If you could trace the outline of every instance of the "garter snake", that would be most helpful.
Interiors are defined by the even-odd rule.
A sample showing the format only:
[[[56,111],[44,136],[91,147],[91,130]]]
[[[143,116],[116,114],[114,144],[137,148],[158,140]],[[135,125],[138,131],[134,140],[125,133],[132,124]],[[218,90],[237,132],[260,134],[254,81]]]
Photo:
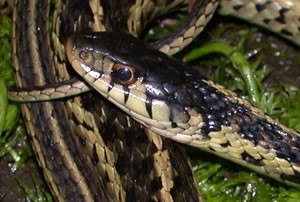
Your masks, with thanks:
[[[117,196],[119,200],[123,200],[128,197],[120,182],[121,181],[110,176],[117,175],[114,170],[115,166],[110,164],[107,156],[104,165],[99,165],[100,160],[90,159],[93,157],[97,159],[100,155],[105,156],[110,152],[103,140],[99,137],[98,139],[100,127],[105,127],[99,115],[100,114],[92,113],[95,109],[101,110],[98,112],[102,113],[105,107],[97,106],[87,107],[83,105],[91,101],[95,101],[99,98],[95,98],[88,95],[84,95],[88,98],[76,98],[71,101],[62,102],[60,101],[41,103],[27,104],[22,107],[26,118],[28,129],[32,136],[32,141],[41,165],[44,169],[44,171],[52,191],[57,194],[58,200],[65,200],[73,198],[71,197],[81,198],[87,200],[95,199],[98,196],[105,199],[111,199],[115,197],[106,193],[113,193]],[[183,132],[181,138],[180,135],[175,135],[178,138],[182,141],[190,142],[197,145],[202,144],[204,148],[210,148],[206,150],[221,153],[223,148],[228,147],[227,149],[229,150],[236,146],[241,148],[241,145],[237,146],[233,142],[237,141],[244,146],[244,150],[234,154],[229,152],[229,158],[236,158],[236,161],[242,164],[251,164],[249,166],[261,172],[268,172],[275,178],[290,181],[300,181],[294,176],[297,176],[298,168],[296,163],[298,158],[292,159],[289,163],[279,158],[279,154],[274,152],[268,156],[267,151],[268,148],[264,147],[267,142],[259,141],[253,143],[250,137],[251,135],[247,134],[249,137],[242,137],[236,133],[239,133],[239,123],[234,127],[223,127],[229,125],[223,124],[215,125],[217,121],[213,120],[216,118],[213,114],[208,113],[204,115],[208,117],[213,117],[211,121],[212,125],[206,124],[207,129],[203,129],[202,126],[198,129],[204,130],[203,134],[207,134],[206,137],[193,136],[189,139],[186,139]],[[44,24],[46,24],[46,20],[42,18],[38,19],[38,15],[44,16],[45,15],[40,13],[43,7],[47,8],[48,2],[45,6],[43,2],[36,1],[30,2],[23,1],[23,6],[18,5],[19,10],[16,12],[21,16],[26,16],[21,10],[27,7],[29,21],[28,25],[36,27],[26,30],[26,24],[22,26],[19,31],[15,31],[15,46],[17,45],[22,48],[15,48],[16,52],[20,61],[16,61],[15,62],[17,69],[17,82],[21,87],[28,86],[28,87],[33,86],[54,83],[58,80],[66,78],[66,72],[63,73],[63,77],[59,79],[55,75],[60,73],[55,73],[51,66],[51,54],[48,43],[50,39],[48,38],[46,33],[43,33]],[[262,127],[269,127],[268,123],[264,123],[264,121],[270,122],[273,130],[279,131],[278,134],[282,133],[287,131],[286,136],[291,135],[296,140],[291,143],[297,145],[298,138],[297,134],[279,125],[277,129],[277,124],[273,122],[270,118],[253,108],[230,92],[225,90],[221,87],[201,78],[198,84],[204,85],[203,89],[207,91],[206,87],[213,92],[214,96],[210,97],[219,96],[223,98],[224,94],[229,97],[226,100],[226,104],[230,105],[231,109],[240,113],[236,116],[250,116],[250,122],[254,120],[261,123],[263,122]],[[182,111],[176,108],[172,113],[178,115],[169,124],[166,116],[162,115],[163,120],[159,121],[166,121],[164,128],[165,129],[171,128],[169,135],[175,136],[174,135],[177,130],[181,130],[187,128],[191,122],[199,122],[199,120],[204,120],[204,117],[195,114],[200,112],[198,110]],[[97,181],[97,180],[90,181],[89,178],[92,172],[98,172],[90,168],[94,166],[85,165],[81,162],[86,159],[89,154],[91,158],[87,160],[91,163],[96,163],[100,170],[100,172],[107,172],[106,179]],[[163,135],[165,134],[157,124],[143,118],[134,116],[134,118],[142,122],[157,132]],[[30,49],[31,51],[28,56],[26,48],[29,42],[25,40],[22,47],[22,40],[25,39],[34,41],[38,39]],[[258,160],[261,156],[270,162],[262,162],[271,166],[269,168],[261,170],[262,163]],[[89,146],[86,146],[86,136],[81,136],[92,132],[97,133],[97,137],[90,134]],[[171,46],[167,45],[166,49],[161,48],[159,44],[155,46],[168,53],[173,53],[174,49],[170,49]],[[171,191],[168,187],[165,191],[160,193],[160,197],[174,197],[167,194]],[[45,155],[50,153],[54,161],[63,163],[59,165],[49,161]],[[73,147],[73,143],[82,150],[80,151],[86,151],[86,154],[78,154]],[[273,174],[272,166],[275,164],[283,167],[279,169],[275,169],[275,173],[280,172],[279,174]],[[259,143],[263,144],[254,154],[252,150]],[[78,135],[79,140],[74,140],[71,135],[77,133],[83,133]],[[40,36],[36,37],[34,32],[30,33],[30,31],[37,30],[36,28],[38,28]],[[25,30],[28,35],[27,38],[17,33],[23,33],[20,30]],[[147,109],[148,116],[152,118],[160,115],[154,115],[154,111],[149,116],[149,109]],[[98,192],[101,187],[105,187],[108,191]],[[172,111],[171,108],[162,108],[161,111]],[[29,81],[33,74],[35,77],[35,82]],[[106,171],[104,171],[103,167],[110,169],[113,174]],[[116,30],[113,23],[110,22],[111,29]],[[45,55],[37,53],[37,50],[44,50],[40,52],[46,53]],[[42,120],[50,124],[48,125],[39,123]],[[73,187],[71,188],[66,186],[67,183],[71,183]],[[106,181],[110,181],[112,185],[105,185]],[[62,174],[57,172],[60,170],[65,170]],[[128,88],[124,88],[125,92],[129,92]],[[107,93],[107,91],[102,91],[98,89],[101,93]],[[125,120],[125,128],[129,128]],[[229,137],[223,138],[227,134],[231,134]],[[149,190],[141,190],[145,192],[149,194]],[[90,120],[91,119],[99,120],[95,126],[94,124],[98,121]],[[228,119],[235,119],[238,117],[230,117]],[[53,147],[58,150],[58,152],[53,151]],[[168,61],[168,59],[161,55],[161,57]],[[45,68],[44,72],[38,68]],[[80,71],[82,75],[83,72],[77,68],[76,71]],[[145,45],[138,43],[142,48]],[[65,119],[63,121],[57,122],[57,120]],[[15,16],[15,21],[17,21],[18,16]],[[40,40],[42,39],[47,39],[46,42]],[[124,89],[118,86],[119,90],[123,90]],[[115,130],[119,131],[114,133],[119,133],[120,128]],[[117,35],[117,37],[123,37],[123,35]],[[98,103],[104,103],[100,99]],[[234,113],[230,109],[228,113]],[[182,123],[178,123],[175,121],[183,121]],[[284,165],[290,166],[285,169]],[[149,49],[145,47],[146,53]],[[110,92],[116,92],[118,91],[110,90]],[[42,134],[47,137],[38,136]],[[140,107],[143,111],[146,108]],[[225,134],[218,131],[225,131]],[[72,171],[69,174],[66,170]],[[88,8],[83,8],[80,12]],[[124,100],[124,95],[120,97]],[[158,187],[163,187],[163,183]],[[155,55],[158,54],[148,51]],[[42,61],[40,58],[47,59]],[[72,59],[73,63],[77,60]],[[98,84],[94,87],[99,88]],[[286,153],[282,152],[283,157]],[[72,49],[70,45],[68,50]],[[175,48],[177,52],[177,46],[175,45]],[[21,66],[19,62],[23,61]],[[180,64],[176,64],[176,66],[181,66]],[[29,70],[33,73],[27,73]],[[290,172],[291,175],[285,175]],[[75,193],[75,190],[81,190]],[[196,140],[194,143],[191,139]],[[136,130],[140,130],[138,126]],[[214,138],[216,142],[212,142]],[[98,151],[100,147],[102,151]],[[242,159],[246,161],[242,163]],[[127,37],[124,37],[126,42]],[[170,60],[171,65],[173,60]],[[29,67],[24,67],[24,64]],[[32,70],[29,69],[34,66]],[[176,69],[171,68],[172,71]],[[145,117],[145,113],[140,113],[144,115]],[[289,165],[291,161],[292,166]],[[132,43],[136,43],[134,40]],[[182,48],[178,48],[179,51]],[[65,56],[59,56],[63,58]],[[115,89],[112,86],[111,89]],[[57,111],[53,109],[59,109]],[[186,116],[187,113],[190,116]],[[250,126],[246,124],[248,128]],[[263,134],[261,137],[265,137]],[[271,136],[267,136],[268,139]],[[160,179],[164,179],[161,176]]]
[[[182,148],[170,141],[164,139],[150,131],[146,131],[141,127],[94,93],[90,93],[71,99],[49,102],[23,104],[22,111],[34,150],[45,177],[53,194],[58,201],[78,200],[83,201],[123,201],[133,199],[137,200],[164,201],[180,200],[195,201],[199,200],[199,192],[193,178],[189,163]],[[13,48],[17,86],[26,87],[55,83],[61,80],[68,80],[74,74],[65,62],[64,45],[65,36],[75,31],[88,30],[100,31],[108,29],[117,30],[130,24],[128,31],[133,32],[139,32],[149,15],[160,11],[159,7],[155,10],[156,6],[155,1],[138,2],[134,4],[129,1],[118,1],[118,4],[110,1],[57,1],[53,21],[53,28],[50,28],[49,15],[50,6],[49,1],[16,1],[14,13]],[[142,5],[147,9],[140,13],[128,11],[135,6],[139,9]],[[127,8],[127,12],[120,12],[116,17],[116,9],[120,11],[124,8]],[[173,1],[171,8],[177,5],[181,1]],[[170,157],[176,154],[176,158]]]

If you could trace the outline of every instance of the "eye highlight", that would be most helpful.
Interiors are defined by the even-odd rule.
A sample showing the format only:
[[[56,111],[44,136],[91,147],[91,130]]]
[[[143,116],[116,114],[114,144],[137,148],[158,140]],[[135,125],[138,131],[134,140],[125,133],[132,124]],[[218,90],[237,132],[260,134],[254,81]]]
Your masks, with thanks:
[[[124,85],[129,85],[135,83],[137,79],[136,73],[136,69],[134,67],[126,65],[119,63],[115,63],[112,68],[112,70],[111,75],[113,80],[118,83]]]

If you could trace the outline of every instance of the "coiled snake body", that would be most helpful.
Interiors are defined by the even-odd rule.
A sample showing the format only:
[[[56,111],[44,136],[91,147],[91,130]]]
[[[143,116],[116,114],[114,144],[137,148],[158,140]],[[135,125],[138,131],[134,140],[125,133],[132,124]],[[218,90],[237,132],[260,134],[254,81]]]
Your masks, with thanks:
[[[77,73],[82,76],[87,83],[137,121],[159,134],[179,142],[188,144],[219,155],[286,183],[298,186],[300,181],[300,173],[299,159],[300,141],[299,134],[281,125],[231,92],[208,80],[197,72],[172,59],[160,52],[148,47],[142,42],[131,36],[120,32],[109,32],[75,35],[67,40],[62,33],[71,34],[73,30],[71,22],[76,22],[75,31],[90,29],[97,31],[126,31],[136,34],[147,17],[143,12],[126,16],[137,24],[129,20],[124,22],[121,8],[130,7],[137,10],[136,4],[90,1],[89,4],[69,2],[58,3],[57,16],[53,33],[52,40],[58,48],[53,56],[49,49],[47,31],[43,23],[47,24],[47,18],[36,18],[43,7],[48,8],[48,3],[37,1],[17,1],[15,21],[19,20],[20,16],[29,16],[29,25],[33,27],[31,31],[24,26],[15,26],[14,39],[15,62],[18,86],[23,87],[40,86],[53,84],[51,88],[45,88],[28,91],[10,92],[11,99],[22,101],[33,101],[53,99],[78,94],[91,88],[78,80],[57,84],[62,80],[68,80],[74,72],[67,72],[63,45],[66,41],[66,50],[69,61]],[[170,201],[174,198],[178,200],[198,200],[198,195],[190,173],[179,173],[190,166],[179,157],[175,161],[169,156],[177,152],[172,144],[147,130],[145,137],[143,129],[114,109],[109,113],[104,101],[92,93],[68,100],[25,104],[22,108],[37,156],[50,186],[58,200],[110,200],[143,199],[147,196],[152,200]],[[181,25],[189,29],[178,29],[170,36],[154,44],[154,47],[168,54],[173,54],[189,43],[203,28],[212,15],[217,5],[217,1],[204,1],[200,12],[193,10],[186,24]],[[280,27],[281,33],[292,40],[298,37],[292,26]],[[255,6],[257,11],[262,11],[273,3],[268,1]],[[290,16],[291,9],[284,8],[279,17],[274,18],[278,23],[284,15]],[[145,1],[141,8],[151,8],[153,1]],[[82,13],[89,11],[91,16],[81,18]],[[262,22],[272,23],[271,15]],[[31,39],[35,42],[28,50],[27,45]],[[94,18],[92,25],[86,27],[85,20],[90,22]],[[236,4],[235,11],[246,7]],[[57,19],[62,19],[65,27],[61,27]],[[103,19],[103,9],[109,11]],[[185,186],[174,186],[179,181]],[[71,12],[75,15],[62,15]],[[150,183],[143,184],[147,178]],[[189,193],[184,192],[183,189],[189,189]],[[112,11],[112,7],[120,9]],[[102,23],[96,23],[102,18]],[[133,145],[139,148],[129,148]]]

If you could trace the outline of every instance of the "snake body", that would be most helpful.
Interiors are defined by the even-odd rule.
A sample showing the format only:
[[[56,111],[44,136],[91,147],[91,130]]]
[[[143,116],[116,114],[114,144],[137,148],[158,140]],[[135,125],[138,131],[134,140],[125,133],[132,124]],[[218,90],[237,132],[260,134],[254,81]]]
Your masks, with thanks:
[[[191,169],[185,153],[180,146],[153,133],[142,128],[94,93],[72,99],[39,103],[29,103],[22,105],[22,111],[35,153],[51,190],[57,201],[70,201],[74,200],[89,201],[120,201],[131,200],[168,201],[179,200],[196,201],[200,200],[199,192],[195,183]],[[121,5],[114,4],[110,1],[101,1],[101,7],[98,1],[89,1],[79,2],[75,1],[57,2],[54,17],[53,29],[50,37],[48,34],[49,2],[35,0],[37,1],[17,1],[14,13],[14,29],[13,36],[14,64],[16,71],[16,80],[19,87],[28,87],[54,84],[62,80],[68,80],[74,72],[68,72],[65,62],[64,48],[63,43],[67,34],[71,34],[75,23],[77,31],[84,30],[114,29],[111,22],[117,19],[103,14],[102,6],[107,6],[111,10]],[[127,5],[128,1],[124,1],[122,5]],[[147,1],[151,3],[155,6],[155,2]],[[102,23],[97,24],[100,18]],[[51,48],[50,44],[56,48]],[[22,21],[26,23],[17,23]]]
[[[300,181],[299,169],[300,149],[300,135],[294,131],[283,126],[259,110],[253,107],[247,102],[239,98],[232,92],[210,81],[199,73],[157,51],[148,48],[135,38],[123,34],[106,32],[74,36],[68,40],[66,47],[67,55],[74,69],[95,89],[106,98],[125,111],[142,124],[161,135],[182,143],[188,144],[216,154],[249,167],[261,173],[297,186]],[[137,52],[139,56],[137,60],[136,56]],[[116,41],[113,45],[111,40]]]
[[[300,44],[299,19],[300,11],[299,2],[292,0],[279,1],[265,0],[222,0],[220,3],[220,7],[219,12],[223,15],[229,15],[237,17],[246,20],[263,27],[274,32],[291,41],[299,46]]]
[[[159,134],[180,142],[192,145],[242,164],[282,181],[298,186],[299,182],[299,134],[283,126],[221,86],[213,83],[201,75],[159,52],[152,49],[156,48],[167,54],[173,54],[189,43],[202,30],[213,14],[218,1],[203,1],[201,12],[192,11],[183,27],[190,29],[176,29],[172,35],[156,43],[150,48],[131,36],[113,32],[98,34],[78,35],[68,40],[67,51],[69,59],[73,67],[89,84],[132,117]],[[72,99],[22,105],[22,110],[35,152],[51,189],[58,201],[78,199],[87,201],[98,200],[113,200],[124,201],[129,199],[162,201],[183,200],[198,200],[199,196],[184,152],[175,144],[136,124],[94,93],[90,93]],[[152,12],[156,5],[153,1],[122,2],[118,5],[110,1],[99,1],[80,2],[74,1],[58,2],[52,38],[48,36],[48,20],[49,2],[36,1],[16,1],[14,37],[14,53],[17,83],[19,87],[46,86],[52,85],[51,89],[42,87],[33,91],[11,92],[10,97],[15,100],[32,101],[55,99],[88,91],[90,87],[77,79],[61,86],[58,82],[70,79],[75,73],[68,70],[63,46],[68,35],[75,31],[123,31],[138,35],[149,19],[163,11],[167,4]],[[115,66],[119,68],[126,67],[125,73],[134,68],[134,77],[126,77],[134,80],[128,84],[122,73],[112,73]],[[139,53],[147,63],[142,60],[131,60],[137,57],[135,53]],[[292,36],[298,35],[290,30],[281,32]],[[50,41],[57,47],[53,53],[50,49]],[[138,8],[148,8],[143,12],[132,12]],[[20,20],[25,17],[27,23],[17,25]],[[174,1],[171,8],[182,1]],[[111,41],[111,37],[115,37],[122,40]],[[182,186],[174,184],[180,180]],[[237,5],[236,10],[245,8]],[[115,49],[110,50],[112,43]],[[270,3],[265,3],[264,9]]]

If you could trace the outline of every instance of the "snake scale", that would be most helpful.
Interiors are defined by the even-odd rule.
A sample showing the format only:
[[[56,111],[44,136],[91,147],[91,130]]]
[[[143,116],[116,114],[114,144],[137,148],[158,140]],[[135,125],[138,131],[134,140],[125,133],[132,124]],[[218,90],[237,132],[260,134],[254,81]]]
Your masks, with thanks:
[[[300,139],[298,133],[281,125],[234,94],[174,60],[126,34],[110,32],[99,34],[77,35],[66,40],[73,32],[92,31],[106,31],[129,32],[137,37],[150,20],[180,5],[181,1],[164,2],[148,1],[66,1],[56,1],[52,27],[49,24],[50,2],[36,0],[32,1],[16,1],[14,17],[13,45],[17,83],[18,87],[27,88],[34,86],[53,86],[53,88],[26,92],[12,92],[10,98],[30,101],[40,94],[44,94],[40,100],[54,99],[63,96],[68,96],[90,90],[88,86],[78,80],[78,76],[72,68],[100,93],[134,118],[151,129],[144,128],[128,117],[95,92],[91,92],[75,97],[51,101],[22,104],[22,110],[36,155],[51,190],[58,201],[78,200],[83,201],[123,201],[127,200],[172,201],[194,201],[201,200],[185,153],[179,145],[154,133],[203,149],[229,159],[292,185],[298,186],[300,180],[299,161]],[[285,37],[297,43],[299,36],[293,24],[283,23],[288,19],[299,19],[291,1],[237,2],[223,0],[220,5],[220,13],[240,15],[254,7],[251,17],[257,21],[253,23],[271,27]],[[200,33],[213,14],[218,2],[206,0],[196,4],[189,3],[193,8],[184,23],[170,35],[153,44],[153,47],[167,54],[172,55],[191,42],[196,35]],[[134,61],[136,49],[149,65]],[[123,76],[123,67],[134,75],[130,83]],[[277,14],[274,10],[262,20],[261,14],[270,11],[269,7],[277,9]],[[66,50],[71,64],[66,61]],[[126,51],[122,53],[122,47],[126,47]],[[166,78],[171,71],[172,77]],[[158,79],[161,83],[152,83]],[[137,94],[143,98],[134,98]],[[165,70],[159,70],[163,65]],[[77,80],[70,80],[74,76]],[[121,52],[114,51],[112,47]]]

